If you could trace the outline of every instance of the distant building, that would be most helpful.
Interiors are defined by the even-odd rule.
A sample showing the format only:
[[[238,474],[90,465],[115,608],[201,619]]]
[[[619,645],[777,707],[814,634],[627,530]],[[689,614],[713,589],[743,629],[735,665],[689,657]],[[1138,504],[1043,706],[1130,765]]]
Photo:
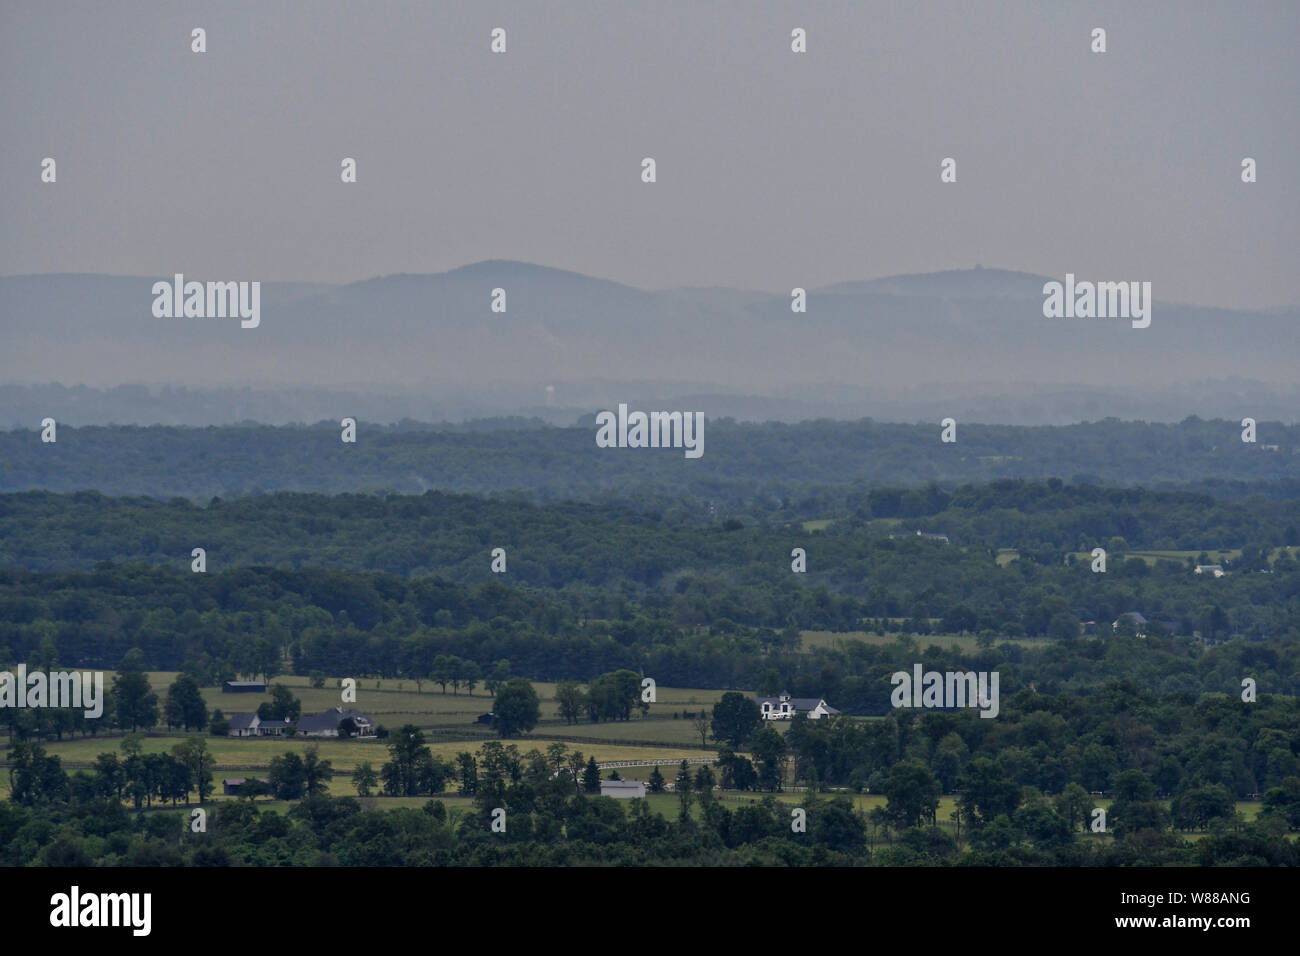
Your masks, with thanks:
[[[803,713],[810,719],[818,719],[839,714],[838,710],[830,706],[821,698],[793,698],[786,692],[774,698],[757,698],[762,720],[789,720],[799,713]]]
[[[265,693],[267,688],[265,682],[257,681],[224,681],[222,687],[222,693]]]
[[[223,795],[232,796],[238,796],[242,786],[247,780],[247,778],[226,778],[222,780],[223,791]],[[256,778],[261,782],[269,786],[271,782],[266,778]]]
[[[1136,636],[1141,637],[1145,637],[1146,626],[1149,622],[1147,618],[1139,612],[1135,611],[1131,611],[1120,615],[1112,624],[1112,630],[1117,631],[1121,621],[1127,617],[1132,619],[1134,623]]]
[[[889,534],[890,539],[917,537],[929,540],[939,541],[945,544],[949,544],[949,539],[946,534],[934,533],[927,533],[917,529],[914,535],[904,534]]]
[[[1221,565],[1216,564],[1212,565],[1196,565],[1194,573],[1198,575],[1212,574],[1216,578],[1223,577],[1225,573]]]
[[[646,797],[646,786],[644,782],[624,780],[600,780],[600,795],[623,799]]]
[[[476,719],[476,724],[481,724],[490,725],[495,720],[496,716],[494,712],[491,712],[479,715]]]
[[[282,720],[262,720],[254,713],[233,713],[227,718],[229,725],[228,736],[235,737],[278,736],[291,732],[292,728],[291,722]]]
[[[336,706],[317,716],[301,718],[297,724],[297,732],[302,735],[316,737],[340,737],[340,728],[349,720],[348,729],[353,736],[362,737],[376,736],[375,726],[369,717],[361,712]]]

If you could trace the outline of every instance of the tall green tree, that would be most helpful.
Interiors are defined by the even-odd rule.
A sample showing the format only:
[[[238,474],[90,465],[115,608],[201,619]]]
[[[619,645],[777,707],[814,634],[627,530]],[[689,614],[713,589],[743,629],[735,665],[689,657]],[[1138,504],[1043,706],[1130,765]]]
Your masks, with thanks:
[[[474,755],[468,752],[461,752],[456,755],[456,768],[459,781],[460,794],[467,796],[475,796],[478,791],[478,770],[477,761]]]
[[[188,731],[192,728],[202,730],[208,722],[208,711],[197,680],[189,674],[181,673],[170,686],[165,699],[164,710],[168,727],[179,726]]]
[[[205,737],[196,734],[190,736],[172,748],[172,754],[189,773],[189,785],[197,790],[200,804],[204,802],[214,789],[212,770],[216,762],[216,756],[209,750]]]
[[[729,691],[722,696],[712,709],[711,731],[716,741],[725,741],[732,750],[743,747],[759,728],[762,722],[760,710],[756,702],[744,694]]]
[[[785,766],[788,750],[786,742],[778,730],[772,727],[766,727],[753,736],[751,747],[752,754],[757,765],[758,783],[761,788],[770,791],[778,791],[782,789]]]
[[[306,791],[306,780],[303,761],[297,752],[289,751],[270,760],[269,773],[270,787],[277,800],[297,800],[302,798]]]
[[[561,681],[556,685],[554,696],[561,717],[569,724],[575,724],[580,720],[586,706],[586,696],[581,687],[576,681]]]
[[[540,719],[540,702],[531,683],[524,678],[511,678],[499,689],[494,707],[495,719],[493,724],[502,738],[514,737],[532,730]]]
[[[490,694],[495,697],[499,689],[510,677],[511,664],[507,659],[498,659],[487,672],[484,679],[484,686]]]
[[[267,708],[267,719],[296,722],[301,715],[302,706],[300,699],[294,696],[290,688],[283,684],[277,683],[271,687],[271,699]]]
[[[424,759],[431,756],[422,731],[413,724],[407,724],[389,736],[387,747],[391,759],[381,769],[385,791],[391,796],[414,796],[419,792],[419,772]]]
[[[675,782],[675,791],[679,801],[679,821],[687,821],[690,817],[690,810],[692,799],[693,784],[688,762],[684,759],[680,763]]]
[[[138,648],[134,648],[123,657],[114,680],[112,690],[119,728],[134,732],[142,728],[147,730],[157,724],[159,716],[159,703],[157,695],[152,689],[147,676],[144,672],[142,652]]]
[[[456,658],[445,654],[441,654],[434,657],[430,673],[430,678],[441,687],[442,693],[446,693],[447,684],[451,682],[456,672]]]
[[[598,794],[600,791],[600,771],[593,755],[588,760],[582,776],[583,788],[586,793],[591,794]]]
[[[939,781],[924,764],[916,759],[897,762],[891,769],[884,786],[884,791],[887,801],[885,809],[891,823],[899,829],[915,827],[925,823],[934,825],[942,789]]]
[[[304,791],[308,796],[319,793],[326,793],[328,789],[328,782],[333,776],[332,762],[328,760],[323,760],[319,757],[318,746],[314,744],[306,748],[302,759]]]
[[[353,775],[353,784],[359,797],[369,797],[372,793],[373,789],[378,783],[379,776],[369,761],[358,763]]]
[[[467,689],[468,694],[472,696],[475,688],[482,680],[482,671],[479,664],[472,660],[461,660],[458,673],[460,681]]]

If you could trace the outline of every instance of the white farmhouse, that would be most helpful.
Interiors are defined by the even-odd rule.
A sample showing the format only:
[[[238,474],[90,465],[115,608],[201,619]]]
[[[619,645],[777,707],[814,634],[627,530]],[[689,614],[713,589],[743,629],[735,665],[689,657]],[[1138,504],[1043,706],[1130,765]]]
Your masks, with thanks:
[[[788,693],[784,693],[774,698],[757,698],[762,720],[790,720],[798,713],[803,713],[810,719],[818,719],[839,714],[840,711],[832,707],[822,698],[793,698]]]
[[[228,736],[235,737],[280,736],[291,732],[292,724],[284,720],[261,720],[256,713],[232,713],[228,719],[229,727]]]

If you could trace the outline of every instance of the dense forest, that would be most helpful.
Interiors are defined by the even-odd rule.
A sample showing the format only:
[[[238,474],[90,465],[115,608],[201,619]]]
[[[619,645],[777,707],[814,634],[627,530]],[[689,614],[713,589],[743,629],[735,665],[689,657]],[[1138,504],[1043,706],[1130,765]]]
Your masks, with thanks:
[[[622,496],[687,496],[727,508],[803,495],[813,486],[987,482],[1003,478],[1059,478],[1077,483],[1157,486],[1178,483],[1224,496],[1274,492],[1268,482],[1287,482],[1285,493],[1298,498],[1300,426],[1259,421],[1256,443],[1243,442],[1240,421],[1189,418],[1177,424],[1105,421],[1058,427],[997,426],[966,423],[957,412],[956,442],[942,443],[940,423],[896,424],[866,420],[747,424],[726,419],[707,421],[703,456],[690,461],[675,449],[602,449],[595,446],[595,425],[563,428],[513,420],[485,421],[456,426],[358,424],[356,444],[343,443],[335,421],[308,427],[58,427],[56,442],[43,442],[38,427],[0,432],[0,492],[41,488],[53,491],[97,490],[107,495],[183,496],[197,501],[277,490],[320,491],[330,493],[453,491],[481,494],[524,490],[543,498],[588,497],[613,491]]]
[[[917,634],[971,634],[985,646],[1010,638],[1046,638],[1071,644],[1083,638],[1136,636],[1183,641],[1190,656],[1237,635],[1253,643],[1292,642],[1300,635],[1300,564],[1290,547],[1300,509],[1296,499],[1223,501],[1192,493],[1072,486],[1053,480],[955,488],[875,489],[864,495],[853,513],[810,532],[799,523],[662,515],[609,504],[541,504],[432,493],[416,496],[327,496],[285,493],[208,504],[34,492],[0,496],[0,645],[7,659],[25,659],[50,641],[61,660],[111,668],[132,646],[141,648],[151,669],[174,669],[203,660],[208,671],[265,672],[253,658],[292,661],[305,671],[410,676],[440,650],[485,664],[507,657],[535,679],[582,678],[619,667],[651,668],[675,685],[708,687],[749,685],[770,665],[793,681],[813,657],[796,652],[799,630]],[[1234,547],[1222,578],[1192,573],[1213,549]],[[1110,548],[1105,574],[1092,571],[1090,548]],[[194,546],[207,549],[205,572],[192,571]],[[916,525],[949,535],[949,543],[914,535]],[[792,571],[792,549],[806,551],[807,572]],[[491,551],[505,548],[505,572],[493,574]],[[1130,611],[1148,619],[1141,629],[1130,627]],[[841,678],[858,673],[848,661],[838,663]],[[1159,680],[1177,680],[1175,666]]]
[[[33,492],[0,495],[0,566],[46,570],[89,569],[100,561],[187,564],[193,547],[204,547],[211,568],[262,565],[386,571],[403,575],[437,574],[464,581],[485,580],[487,551],[497,546],[508,548],[510,579],[530,586],[559,588],[570,584],[654,586],[673,568],[695,566],[751,577],[791,547],[817,541],[809,576],[845,584],[859,577],[844,570],[860,560],[878,558],[891,533],[942,532],[964,550],[1025,550],[1040,564],[1062,563],[1066,554],[1102,546],[1122,557],[1126,550],[1185,550],[1195,552],[1254,547],[1256,571],[1264,548],[1300,545],[1300,497],[1221,500],[1206,494],[1066,484],[1051,478],[1046,481],[1005,480],[985,485],[877,487],[857,493],[785,499],[723,519],[691,499],[578,501],[548,503],[429,492],[419,495],[327,495],[283,492],[196,504],[182,498],[108,497],[93,491],[64,494]],[[811,520],[820,533],[806,532],[802,522]]]
[[[1114,628],[1104,619],[1097,636],[1080,635],[1080,625],[1060,591],[1039,581],[1035,564],[990,571],[1007,577],[1008,599],[1029,600],[1025,620],[1011,619],[1020,634],[1027,622],[1054,635],[1030,646],[1004,641],[993,631],[981,632],[980,649],[922,650],[946,641],[905,632],[931,629],[929,620],[867,621],[879,633],[901,632],[884,645],[849,639],[837,646],[802,649],[797,628],[749,627],[717,612],[739,613],[741,596],[721,594],[711,622],[682,624],[667,609],[642,609],[625,596],[611,598],[611,618],[584,618],[549,593],[490,583],[463,586],[434,578],[410,580],[391,575],[247,568],[208,575],[139,566],[105,566],[95,571],[60,573],[0,572],[0,658],[111,670],[134,647],[148,669],[187,669],[209,685],[240,674],[268,676],[291,666],[295,672],[426,679],[439,655],[452,655],[485,667],[509,659],[516,673],[538,680],[579,679],[622,668],[652,675],[663,684],[688,687],[755,687],[775,679],[798,691],[834,697],[849,712],[878,715],[888,708],[888,675],[919,659],[940,669],[1001,670],[1004,694],[1032,682],[1042,690],[1091,688],[1108,678],[1128,676],[1164,693],[1234,691],[1243,676],[1253,676],[1268,693],[1297,692],[1297,570],[1251,578],[1284,606],[1208,604],[1173,630],[1153,620],[1139,638],[1133,620],[1122,617]],[[1285,625],[1285,634],[1229,642],[1235,619],[1266,612]],[[981,624],[974,606],[956,604],[937,625]],[[793,615],[816,612],[823,589],[815,589],[791,602]],[[1141,593],[1154,600],[1161,579],[1140,578]],[[1078,567],[1060,570],[1090,582],[1095,576]],[[708,604],[686,604],[696,614]]]

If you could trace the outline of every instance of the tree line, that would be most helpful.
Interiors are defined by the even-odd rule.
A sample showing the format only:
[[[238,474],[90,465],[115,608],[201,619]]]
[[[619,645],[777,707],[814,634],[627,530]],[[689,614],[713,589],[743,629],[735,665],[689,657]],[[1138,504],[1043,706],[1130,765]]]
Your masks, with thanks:
[[[680,455],[609,454],[594,445],[595,426],[560,427],[490,422],[460,426],[359,424],[357,444],[343,445],[337,420],[306,427],[245,425],[201,428],[59,425],[57,444],[42,443],[37,426],[0,432],[0,492],[41,487],[64,493],[95,487],[107,494],[207,500],[277,490],[418,493],[429,487],[472,493],[523,492],[545,499],[681,495],[734,508],[754,499],[779,500],[808,490],[810,474],[822,486],[983,482],[1007,478],[1057,478],[1097,484],[1185,483],[1232,495],[1233,484],[1295,480],[1293,452],[1300,446],[1300,426],[1260,421],[1257,444],[1242,443],[1240,421],[1190,418],[1176,424],[1107,420],[1063,426],[1005,426],[960,422],[956,444],[941,443],[939,422],[908,424],[865,420],[749,423],[711,418],[707,454],[684,469]]]

